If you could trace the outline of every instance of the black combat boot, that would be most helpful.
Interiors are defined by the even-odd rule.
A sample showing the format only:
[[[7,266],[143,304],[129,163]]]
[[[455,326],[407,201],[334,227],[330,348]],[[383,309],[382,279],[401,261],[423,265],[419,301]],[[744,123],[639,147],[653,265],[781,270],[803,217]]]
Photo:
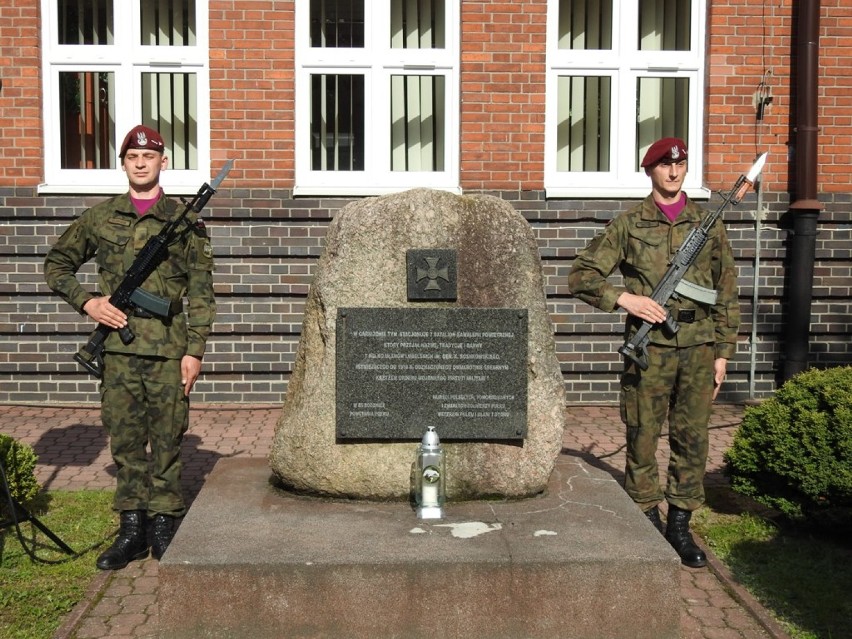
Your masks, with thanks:
[[[692,512],[669,505],[667,521],[667,528],[665,534],[666,539],[679,555],[683,564],[690,567],[697,568],[706,566],[706,555],[695,543],[689,530],[689,524]]]
[[[96,564],[99,569],[106,570],[115,570],[123,568],[131,561],[146,558],[148,554],[148,545],[146,535],[146,512],[139,510],[133,511],[121,511],[120,516],[120,526],[118,535],[112,545],[98,557]]]
[[[664,534],[664,526],[660,516],[660,512],[658,506],[655,506],[643,513],[652,524],[660,533],[660,534]]]
[[[157,514],[152,518],[151,535],[151,544],[152,556],[159,561],[168,547],[174,535],[174,518],[170,516],[162,514]]]

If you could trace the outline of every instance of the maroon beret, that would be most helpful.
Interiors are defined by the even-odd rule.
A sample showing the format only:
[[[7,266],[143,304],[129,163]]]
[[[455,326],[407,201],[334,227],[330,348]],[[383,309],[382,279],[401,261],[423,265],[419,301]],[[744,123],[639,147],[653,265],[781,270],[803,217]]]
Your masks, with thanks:
[[[164,151],[164,142],[162,137],[156,130],[140,124],[131,129],[125,137],[120,149],[119,157],[123,159],[128,149],[147,149],[157,151],[161,153]]]
[[[668,160],[677,162],[688,159],[688,152],[685,143],[682,139],[673,137],[667,137],[656,141],[648,149],[641,163],[641,167],[649,167],[654,165],[663,160]]]

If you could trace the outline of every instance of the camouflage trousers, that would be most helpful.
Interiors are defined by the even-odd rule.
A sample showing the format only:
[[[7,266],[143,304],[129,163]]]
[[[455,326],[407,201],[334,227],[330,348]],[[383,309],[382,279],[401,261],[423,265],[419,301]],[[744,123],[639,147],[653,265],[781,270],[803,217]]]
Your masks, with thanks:
[[[182,391],[180,360],[112,353],[107,353],[104,362],[104,373],[101,389],[101,419],[109,434],[111,453],[117,468],[117,484],[113,507],[117,510],[143,510],[151,514],[183,515],[186,510],[181,488],[181,468],[180,445],[188,426],[189,401]]]
[[[703,482],[709,446],[708,425],[712,407],[714,346],[706,344],[682,348],[649,345],[648,350],[649,368],[644,372],[631,362],[621,377],[621,417],[626,426],[626,454],[625,491],[645,511],[664,500],[684,510],[694,511],[705,502]],[[668,417],[670,453],[665,491],[661,488],[656,453],[663,425]]]

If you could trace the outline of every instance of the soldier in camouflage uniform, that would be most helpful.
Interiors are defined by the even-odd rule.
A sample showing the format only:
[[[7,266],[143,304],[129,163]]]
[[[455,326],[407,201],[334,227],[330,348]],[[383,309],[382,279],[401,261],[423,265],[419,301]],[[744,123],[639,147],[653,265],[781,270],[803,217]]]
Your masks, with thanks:
[[[203,224],[191,210],[179,238],[169,248],[167,256],[142,286],[145,291],[170,301],[169,318],[155,316],[140,308],[125,314],[109,303],[109,295],[117,288],[141,247],[184,209],[165,196],[159,184],[160,171],[167,167],[163,138],[154,130],[139,124],[126,135],[119,156],[129,182],[129,191],[88,209],[70,225],[49,252],[45,261],[45,277],[49,286],[79,312],[115,330],[129,325],[136,338],[126,346],[114,330],[106,340],[101,390],[102,420],[109,433],[111,452],[117,468],[117,487],[113,506],[120,514],[120,531],[114,543],[96,560],[100,569],[118,569],[149,554],[148,533],[150,532],[152,554],[159,559],[172,539],[175,520],[186,512],[180,484],[180,444],[188,426],[189,394],[197,378],[215,313],[212,248]],[[84,290],[75,275],[80,267],[94,257],[97,264],[99,294]]]
[[[627,431],[626,491],[679,554],[685,566],[700,567],[707,563],[704,554],[695,544],[688,527],[692,512],[704,503],[703,479],[708,451],[708,425],[712,404],[725,377],[727,360],[735,354],[739,317],[735,267],[732,253],[721,218],[711,230],[710,237],[684,278],[716,295],[716,301],[696,300],[678,294],[663,308],[649,297],[667,270],[671,258],[691,230],[699,224],[704,212],[681,191],[687,168],[687,148],[681,139],[667,137],[652,144],[641,163],[652,182],[652,193],[644,201],[614,219],[577,257],[569,275],[569,286],[574,296],[608,313],[622,308],[627,313],[625,338],[633,334],[644,321],[655,324],[647,351],[649,366],[644,372],[628,358],[621,379],[621,416]],[[669,423],[670,456],[665,490],[660,486],[656,456],[658,441],[666,417]],[[671,336],[662,325],[669,311],[681,329]],[[623,287],[617,287],[606,281],[617,267],[623,277]],[[668,525],[664,528],[658,506],[665,499],[668,503]]]

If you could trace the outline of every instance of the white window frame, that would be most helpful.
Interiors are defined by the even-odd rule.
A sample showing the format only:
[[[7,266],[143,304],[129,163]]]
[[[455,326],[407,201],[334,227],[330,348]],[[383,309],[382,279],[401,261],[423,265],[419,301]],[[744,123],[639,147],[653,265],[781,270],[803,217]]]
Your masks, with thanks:
[[[42,63],[45,182],[39,185],[38,193],[105,194],[124,193],[127,189],[127,178],[116,156],[116,169],[61,169],[61,154],[59,76],[60,72],[110,72],[115,74],[115,148],[117,152],[127,132],[142,121],[142,96],[141,77],[143,73],[195,73],[197,80],[197,94],[198,170],[174,170],[169,168],[161,174],[161,185],[169,194],[189,194],[197,192],[200,185],[209,180],[210,152],[209,59],[208,0],[196,0],[196,44],[192,46],[143,46],[138,42],[140,30],[140,3],[148,0],[113,0],[114,45],[58,45],[57,0],[41,0],[42,32]]]
[[[711,192],[702,186],[705,76],[705,32],[707,0],[693,0],[691,8],[690,51],[642,51],[637,48],[638,2],[612,1],[613,25],[612,50],[575,50],[558,48],[559,26],[559,0],[550,0],[548,4],[546,66],[545,185],[546,197],[569,198],[645,197],[650,191],[650,182],[643,170],[636,171],[634,150],[636,146],[636,83],[641,77],[689,78],[689,122],[688,126],[689,168],[683,189],[693,198],[708,198]],[[598,172],[575,172],[557,171],[557,116],[558,80],[560,76],[608,76],[612,78],[611,94],[612,98],[610,144],[611,170]]]
[[[446,0],[446,40],[444,49],[393,49],[390,45],[390,3],[364,0],[365,48],[314,48],[310,46],[309,2],[295,2],[295,180],[294,195],[366,196],[390,193],[420,187],[459,192],[459,164],[460,0]],[[316,171],[311,168],[310,143],[310,79],[312,74],[363,74],[365,78],[365,98],[370,100],[365,106],[365,158],[363,171]],[[443,171],[390,171],[390,76],[401,75],[441,75],[445,77],[445,154]]]

